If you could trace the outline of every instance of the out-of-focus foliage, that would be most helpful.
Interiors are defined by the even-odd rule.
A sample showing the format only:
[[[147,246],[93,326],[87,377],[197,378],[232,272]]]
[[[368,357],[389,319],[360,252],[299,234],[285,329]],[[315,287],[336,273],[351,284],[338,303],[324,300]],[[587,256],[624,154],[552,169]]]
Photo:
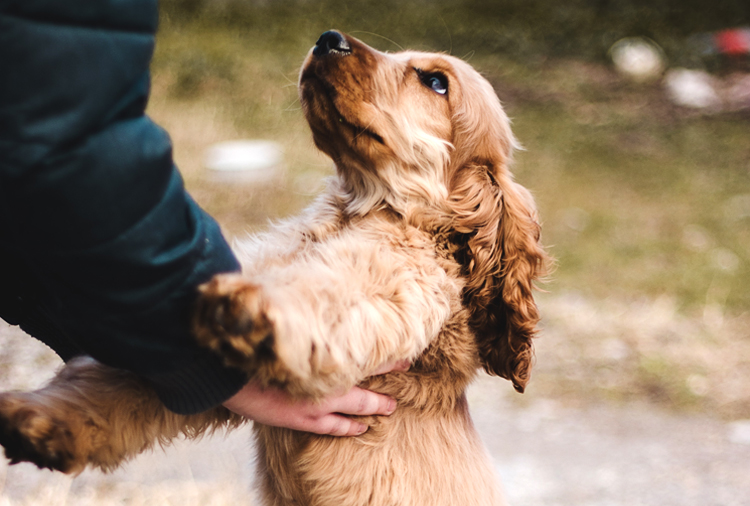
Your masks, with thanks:
[[[405,44],[433,49],[452,47],[454,55],[476,50],[501,53],[517,59],[531,59],[563,56],[603,59],[611,45],[620,38],[634,35],[650,37],[662,46],[673,61],[689,63],[695,58],[685,40],[695,34],[750,24],[750,3],[746,0],[723,0],[711,3],[704,0],[568,0],[561,2],[545,0],[421,0],[406,2],[402,0],[356,1],[316,0],[162,0],[163,10],[175,21],[198,19],[203,23],[238,26],[266,33],[269,43],[285,45],[293,41],[296,34],[303,34],[312,28],[319,29],[333,22],[343,31],[360,30],[369,31]],[[276,30],[280,21],[294,32]]]

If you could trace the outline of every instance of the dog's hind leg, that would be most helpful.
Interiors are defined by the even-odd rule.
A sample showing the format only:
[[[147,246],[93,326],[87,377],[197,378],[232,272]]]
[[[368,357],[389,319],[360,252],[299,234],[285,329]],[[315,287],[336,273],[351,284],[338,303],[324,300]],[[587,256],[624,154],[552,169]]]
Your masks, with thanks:
[[[194,415],[178,415],[167,410],[147,383],[132,373],[105,366],[86,356],[70,361],[44,388],[31,392],[8,392],[0,394],[0,442],[5,448],[6,456],[14,463],[25,461],[31,462],[42,468],[54,469],[67,473],[80,473],[88,464],[108,471],[157,443],[164,444],[181,434],[192,437],[228,424],[235,425],[241,423],[241,419],[224,408],[216,408],[207,412]]]

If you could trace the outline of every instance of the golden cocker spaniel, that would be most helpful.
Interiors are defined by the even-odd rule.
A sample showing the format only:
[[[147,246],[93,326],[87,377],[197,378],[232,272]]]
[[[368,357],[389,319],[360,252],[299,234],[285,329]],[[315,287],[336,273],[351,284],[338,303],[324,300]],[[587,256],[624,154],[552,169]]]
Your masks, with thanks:
[[[299,83],[300,100],[317,146],[334,160],[336,172],[324,192],[305,212],[237,245],[243,273],[219,276],[203,287],[194,321],[199,341],[265,385],[280,386],[296,397],[317,398],[359,385],[397,398],[399,408],[392,416],[367,418],[368,432],[350,439],[315,435],[255,424],[262,491],[266,505],[386,505],[415,506],[496,505],[504,503],[491,463],[473,427],[464,394],[479,368],[508,379],[522,392],[529,378],[537,314],[532,282],[543,274],[546,260],[533,201],[528,191],[514,182],[508,168],[515,142],[506,116],[490,84],[465,62],[446,55],[415,52],[383,54],[348,36],[332,31],[323,34],[304,62]],[[12,393],[0,395],[0,417],[7,457],[74,473],[89,465],[108,470],[156,443],[242,422],[223,407],[188,417],[167,411],[149,387],[133,375],[81,358],[67,364],[48,386],[32,394]],[[408,371],[371,376],[382,364],[407,359],[413,363]]]

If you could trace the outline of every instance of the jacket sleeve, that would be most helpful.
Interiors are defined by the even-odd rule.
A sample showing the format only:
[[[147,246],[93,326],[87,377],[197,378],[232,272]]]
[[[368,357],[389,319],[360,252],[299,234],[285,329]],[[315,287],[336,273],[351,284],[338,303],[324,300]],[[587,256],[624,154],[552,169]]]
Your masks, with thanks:
[[[179,173],[173,163],[169,136],[144,114],[149,88],[148,69],[153,49],[158,9],[154,0],[79,0],[71,3],[54,0],[0,0],[0,67],[5,75],[0,81],[0,246],[19,266],[0,266],[28,276],[37,310],[25,312],[47,320],[67,344],[59,347],[64,358],[76,348],[111,366],[128,369],[149,380],[169,409],[182,413],[200,412],[222,402],[239,390],[246,379],[239,371],[223,367],[218,358],[195,345],[188,326],[197,286],[215,274],[240,268],[216,224],[186,193]],[[28,328],[39,328],[32,322],[26,322]]]

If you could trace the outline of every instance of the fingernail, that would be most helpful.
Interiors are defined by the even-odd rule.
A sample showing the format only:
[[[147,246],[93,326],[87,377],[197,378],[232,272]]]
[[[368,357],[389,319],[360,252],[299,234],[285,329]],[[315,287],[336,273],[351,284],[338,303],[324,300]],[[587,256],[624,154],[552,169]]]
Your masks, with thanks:
[[[388,415],[392,414],[395,410],[397,405],[396,401],[393,399],[389,399],[387,409],[387,413]]]
[[[368,426],[360,423],[357,428],[357,435],[360,435],[364,433],[368,430]]]

